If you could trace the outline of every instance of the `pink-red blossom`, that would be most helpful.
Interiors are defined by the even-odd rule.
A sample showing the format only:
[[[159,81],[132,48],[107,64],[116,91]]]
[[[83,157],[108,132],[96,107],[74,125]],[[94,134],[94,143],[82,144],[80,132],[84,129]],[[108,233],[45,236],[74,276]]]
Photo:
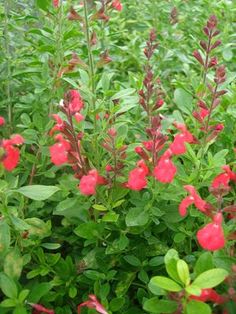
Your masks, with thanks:
[[[146,176],[148,175],[149,171],[149,170],[144,161],[142,160],[140,160],[137,164],[138,167],[130,171],[128,181],[126,185],[126,186],[132,190],[140,190],[146,187],[147,185],[147,181]]]
[[[229,183],[232,179],[232,181],[236,181],[236,174],[231,170],[229,166],[225,165],[227,166],[223,166],[222,168],[224,171],[225,172],[221,173],[215,177],[211,184],[211,188],[217,189],[218,188],[229,188]]]
[[[225,246],[225,241],[224,232],[222,226],[223,218],[222,213],[217,213],[213,218],[213,222],[212,222],[208,224],[197,232],[197,239],[200,245],[203,249],[211,251],[215,251],[221,249]]]
[[[171,159],[172,154],[171,150],[168,149],[159,160],[154,170],[153,174],[155,178],[159,181],[163,183],[171,183],[173,180],[177,171],[177,169]]]
[[[22,136],[17,134],[15,135],[13,135],[10,139],[4,140],[2,141],[1,146],[3,149],[3,156],[1,157],[1,161],[4,167],[7,171],[12,171],[17,165],[19,161],[20,155],[19,149],[14,146],[23,144],[24,140]]]
[[[68,162],[68,152],[70,151],[71,147],[70,143],[66,140],[65,140],[61,134],[58,134],[55,138],[58,142],[53,145],[49,148],[51,157],[52,164],[53,163],[58,166]]]
[[[83,175],[80,181],[79,188],[80,192],[84,195],[92,195],[96,194],[96,186],[106,184],[106,180],[101,176],[99,174],[97,170],[95,169],[93,169],[88,172],[88,175]]]
[[[70,96],[69,109],[70,113],[73,115],[78,112],[83,108],[83,101],[80,94],[77,90],[70,90],[69,95]]]
[[[179,212],[181,216],[185,216],[187,213],[187,209],[190,205],[194,204],[200,211],[205,212],[206,210],[206,208],[207,202],[202,199],[197,193],[195,188],[194,187],[190,185],[185,185],[184,188],[189,194],[190,195],[183,199],[179,206]]]
[[[112,3],[112,7],[118,11],[121,11],[123,7],[120,1],[121,0],[114,0]]]
[[[59,0],[53,0],[52,3],[55,8],[58,8],[59,6]]]
[[[185,143],[192,143],[194,140],[193,135],[189,132],[184,124],[175,124],[176,128],[180,130],[182,132],[174,137],[174,141],[171,143],[169,147],[173,154],[176,155],[183,154],[186,152],[186,148]]]
[[[217,304],[221,304],[225,302],[225,298],[218,294],[214,289],[210,288],[208,289],[203,289],[201,290],[201,294],[200,296],[196,296],[192,295],[188,298],[193,299],[199,301],[206,302],[210,301]]]
[[[33,310],[32,314],[55,314],[54,310],[46,308],[40,304],[29,303],[29,304],[33,309]]]
[[[0,126],[4,125],[5,124],[5,120],[1,115],[0,117]]]
[[[89,295],[89,300],[88,300],[84,302],[79,305],[78,304],[77,313],[79,314],[81,313],[81,309],[82,307],[86,307],[90,309],[95,309],[98,313],[103,314],[108,314],[108,313],[102,304],[100,303],[95,295]]]

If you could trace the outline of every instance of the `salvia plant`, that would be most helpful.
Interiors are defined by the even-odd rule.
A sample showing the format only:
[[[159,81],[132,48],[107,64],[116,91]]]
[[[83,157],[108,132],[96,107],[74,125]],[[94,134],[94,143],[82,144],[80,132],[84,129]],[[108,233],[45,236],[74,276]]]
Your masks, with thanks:
[[[103,0],[95,1],[52,0],[18,1],[5,0],[0,4],[2,44],[1,59],[0,138],[0,313],[26,314],[119,313],[125,314],[158,313],[189,314],[232,314],[236,312],[235,199],[236,170],[235,165],[235,77],[233,40],[235,23],[233,0],[220,3],[177,1],[172,2]],[[209,8],[214,13],[208,17]]]

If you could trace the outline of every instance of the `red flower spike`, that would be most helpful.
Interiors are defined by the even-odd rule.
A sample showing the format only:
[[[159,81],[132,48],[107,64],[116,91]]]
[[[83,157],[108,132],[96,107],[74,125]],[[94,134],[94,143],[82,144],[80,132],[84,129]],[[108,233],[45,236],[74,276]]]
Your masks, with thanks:
[[[1,115],[0,117],[0,126],[4,125],[5,124],[5,120]]]
[[[206,207],[207,203],[198,195],[194,187],[190,185],[185,185],[184,188],[190,195],[183,199],[179,206],[179,212],[181,216],[185,216],[187,212],[187,208],[191,205],[194,204],[200,211],[205,212],[206,212]]]
[[[48,309],[43,306],[40,304],[29,303],[29,304],[34,310],[33,309],[33,314],[39,314],[43,313],[48,314],[55,314],[54,310]]]
[[[94,295],[89,295],[89,300],[88,300],[84,302],[79,305],[78,304],[77,313],[80,314],[81,312],[81,307],[86,307],[92,309],[96,309],[97,312],[101,314],[108,314],[108,313],[103,306],[98,300],[96,296]]]
[[[215,251],[221,249],[225,246],[225,241],[224,234],[222,226],[222,219],[223,221],[222,213],[219,213],[214,216],[213,221],[213,222],[208,224],[197,232],[197,238],[200,245],[203,249],[211,251]]]
[[[114,0],[112,3],[112,7],[118,11],[121,11],[123,7],[120,1],[118,0]]]

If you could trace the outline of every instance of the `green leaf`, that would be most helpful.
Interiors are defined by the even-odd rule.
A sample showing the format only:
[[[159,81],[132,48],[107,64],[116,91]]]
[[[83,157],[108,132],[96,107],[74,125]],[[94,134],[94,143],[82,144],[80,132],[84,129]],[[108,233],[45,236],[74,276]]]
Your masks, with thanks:
[[[75,298],[77,294],[77,290],[75,286],[71,286],[69,289],[69,294],[70,298]]]
[[[126,220],[126,224],[128,227],[137,226],[142,226],[146,224],[147,224],[148,220],[149,220],[149,216],[147,212],[142,208],[140,207],[136,207],[138,208],[131,208],[127,214],[126,217],[125,222]]]
[[[8,250],[8,249],[10,245],[10,230],[9,226],[6,221],[5,219],[4,219],[0,221],[0,253],[1,255]]]
[[[47,249],[51,250],[55,250],[60,248],[61,246],[61,244],[57,243],[42,243],[41,246]]]
[[[103,216],[102,221],[107,222],[117,222],[119,218],[119,214],[114,213],[116,212],[111,212],[111,211],[109,212]]]
[[[141,266],[141,263],[139,259],[133,255],[128,255],[124,256],[124,258],[130,265],[138,267],[139,266]]]
[[[11,307],[15,307],[15,305],[16,305],[18,301],[14,299],[6,299],[0,303],[0,307],[4,307],[6,308]]]
[[[160,276],[156,276],[151,279],[150,283],[152,283],[152,285],[155,285],[165,290],[169,291],[178,292],[183,290],[183,288],[178,284],[174,281],[173,280],[166,277]]]
[[[208,288],[212,288],[218,285],[228,276],[228,272],[226,270],[219,268],[215,268],[217,269],[212,269],[204,272],[199,275],[194,281],[192,284],[198,286],[198,287],[203,289]]]
[[[101,237],[101,235],[103,231],[103,225],[92,221],[89,222],[80,224],[74,231],[77,236],[87,239],[93,239]]]
[[[123,90],[122,90],[118,92],[110,98],[112,99],[110,100],[117,100],[115,99],[125,98],[125,97],[130,95],[134,93],[135,93],[136,90],[133,88],[128,88]]]
[[[183,260],[178,260],[177,263],[177,270],[179,277],[184,284],[187,285],[190,283],[190,279],[189,270],[187,263]]]
[[[189,293],[191,295],[200,296],[201,294],[202,289],[201,289],[198,287],[194,285],[189,285],[191,286],[186,287],[186,289],[185,289],[187,293]]]
[[[123,306],[125,302],[125,298],[121,297],[116,298],[112,299],[109,305],[109,309],[112,311],[116,312],[120,310]]]
[[[23,259],[18,249],[16,248],[14,248],[10,250],[10,251],[6,256],[4,262],[4,272],[10,277],[14,279],[19,279],[20,276],[22,271],[23,265]]]
[[[168,300],[160,300],[156,297],[150,299],[145,301],[143,307],[144,310],[153,313],[172,313],[176,311],[178,306],[177,302]]]
[[[32,288],[27,299],[28,299],[29,302],[36,303],[45,295],[48,294],[48,293],[52,288],[53,287],[51,283],[45,282],[43,283],[38,283],[32,286]]]
[[[194,268],[194,272],[195,272],[197,276],[202,273],[206,271],[214,268],[213,259],[211,252],[203,252],[205,253],[201,254],[196,263]]]
[[[174,100],[180,110],[187,114],[189,114],[192,112],[193,108],[193,99],[192,95],[183,89],[181,88],[177,88],[174,93]]]
[[[13,299],[17,298],[18,292],[17,286],[16,285],[13,279],[11,278],[7,275],[3,273],[0,273],[0,286],[3,293],[8,297]]]
[[[15,191],[31,199],[40,201],[45,200],[51,197],[52,195],[60,190],[58,187],[54,186],[35,185],[31,185],[29,186],[21,187]]]
[[[13,314],[27,314],[27,309],[26,311],[25,307],[20,305],[21,306],[18,306],[14,309]]]
[[[45,11],[49,11],[48,10],[50,4],[50,0],[37,0],[36,3],[39,8]]]
[[[28,295],[30,291],[31,290],[26,289],[24,290],[22,290],[19,294],[18,299],[22,304]]]
[[[211,314],[212,312],[210,306],[207,304],[199,301],[191,300],[187,305],[186,310],[187,314]]]
[[[92,207],[97,210],[100,211],[106,211],[109,209],[103,205],[98,204],[94,204]]]

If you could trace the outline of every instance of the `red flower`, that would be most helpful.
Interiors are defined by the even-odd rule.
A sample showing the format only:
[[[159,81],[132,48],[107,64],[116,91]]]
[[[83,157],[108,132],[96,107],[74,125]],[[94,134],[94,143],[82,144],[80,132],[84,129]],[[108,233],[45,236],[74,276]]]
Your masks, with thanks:
[[[179,206],[179,212],[181,216],[185,216],[187,212],[187,208],[191,205],[194,204],[200,211],[205,212],[207,203],[198,195],[194,187],[190,185],[185,185],[184,188],[190,195],[183,199]]]
[[[58,166],[60,165],[68,162],[68,153],[71,148],[71,146],[69,142],[65,140],[61,134],[59,134],[54,138],[59,141],[58,142],[49,148],[51,157],[52,164],[53,163]]]
[[[59,0],[53,0],[53,6],[56,8],[60,7],[59,6]]]
[[[209,301],[213,302],[217,304],[221,304],[225,302],[225,298],[218,294],[214,289],[210,288],[211,289],[203,289],[201,290],[201,294],[200,296],[196,296],[192,295],[191,294],[190,299],[193,299],[199,301],[205,302]]]
[[[79,124],[83,119],[84,121],[84,117],[81,113],[77,112],[77,114],[76,112],[74,116],[76,120]]]
[[[18,149],[13,146],[9,145],[7,145],[4,149],[6,157],[4,158],[2,162],[5,169],[9,171],[12,171],[17,165],[19,161],[20,154]]]
[[[0,117],[0,126],[4,125],[5,124],[5,120],[1,115]]]
[[[17,165],[19,161],[20,156],[20,152],[19,151],[14,145],[19,145],[23,144],[24,140],[22,136],[17,134],[11,137],[11,139],[5,140],[2,141],[2,145],[1,145],[4,151],[4,154],[2,158],[2,163],[4,167],[7,171],[12,171]]]
[[[112,3],[113,8],[117,10],[117,11],[121,11],[123,7],[122,6],[121,2],[118,0],[114,0]]]
[[[83,102],[80,93],[76,90],[70,90],[69,95],[70,95],[69,110],[72,115],[73,115],[78,112],[83,108]]]
[[[167,150],[160,159],[154,170],[153,174],[157,180],[163,183],[170,183],[172,182],[177,171],[177,169],[176,167],[171,160],[172,152],[169,150]]]
[[[97,312],[101,314],[108,314],[108,313],[103,306],[98,300],[96,296],[94,295],[89,295],[89,300],[86,301],[80,304],[77,309],[78,313],[79,314],[81,313],[81,307],[86,307],[92,309],[96,309]]]
[[[192,134],[189,132],[184,124],[175,124],[176,128],[180,130],[182,133],[176,135],[173,142],[171,144],[169,148],[171,149],[172,153],[176,155],[183,154],[186,152],[185,142],[192,143],[194,139]]]
[[[102,185],[107,183],[105,179],[101,176],[99,175],[97,170],[95,169],[89,171],[88,175],[85,175],[81,178],[79,186],[80,192],[85,195],[92,195],[96,194],[96,185]]]
[[[54,7],[55,8],[59,8],[59,0],[52,0],[52,4]]]
[[[48,309],[43,306],[39,304],[29,303],[34,310],[33,309],[33,314],[39,314],[43,313],[48,314],[55,314],[54,310]]]
[[[226,165],[221,168],[225,171],[224,172],[216,176],[213,181],[211,185],[211,187],[215,189],[222,188],[229,188],[229,184],[230,180],[236,181],[236,175],[235,173],[231,171],[230,167]]]
[[[143,170],[140,168],[136,168],[131,171],[130,171],[128,180],[127,187],[133,190],[140,190],[146,187],[147,186],[147,182],[146,177]]]
[[[96,186],[97,182],[96,178],[92,175],[85,175],[81,178],[80,182],[79,187],[81,193],[85,195],[92,195],[96,194]]]
[[[56,125],[50,130],[49,134],[52,135],[53,135],[55,131],[63,131],[65,127],[65,123],[64,122],[60,117],[58,114],[52,114],[53,119],[56,121]]]
[[[223,221],[222,213],[219,213],[214,216],[213,221],[213,222],[208,224],[197,232],[197,238],[199,243],[202,248],[208,250],[213,251],[218,250],[224,247],[225,245],[225,241],[224,234],[222,226],[222,219]]]
[[[209,111],[208,109],[201,108],[200,112],[200,116],[202,119],[202,120],[207,116],[208,116],[210,112]]]
[[[151,140],[147,141],[142,142],[142,143],[144,146],[148,151],[152,151],[153,147],[153,141]]]

